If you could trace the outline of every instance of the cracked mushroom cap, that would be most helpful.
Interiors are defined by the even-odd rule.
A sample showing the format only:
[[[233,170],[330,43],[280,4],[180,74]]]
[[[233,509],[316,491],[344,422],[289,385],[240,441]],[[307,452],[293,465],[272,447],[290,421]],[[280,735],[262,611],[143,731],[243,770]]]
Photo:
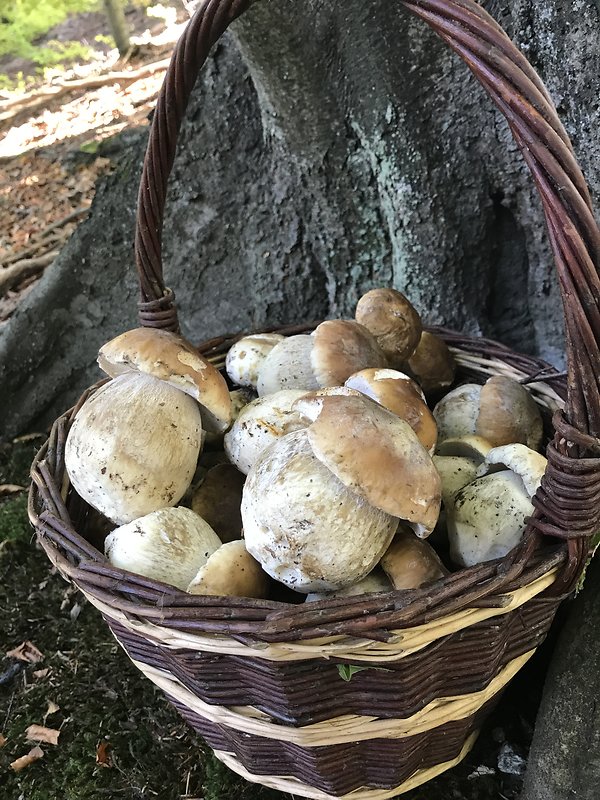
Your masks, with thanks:
[[[388,288],[372,289],[361,297],[357,305],[355,315],[356,321],[368,329],[375,338],[392,366],[399,367],[408,360],[419,344],[422,331],[422,321],[417,311],[403,294],[396,290]]]
[[[246,547],[250,553],[274,579],[299,592],[330,592],[358,582],[372,571],[390,543],[398,523],[395,518],[376,508],[345,487],[313,453],[306,429],[289,434],[277,440],[259,456],[247,478],[242,498],[242,517]]]
[[[208,595],[256,598],[266,598],[268,591],[269,583],[267,575],[261,568],[259,563],[249,554],[243,541],[239,540],[224,544],[213,553],[199,570],[187,588],[188,593],[198,595]]]
[[[296,401],[295,408],[312,423],[307,430],[308,439],[317,458],[325,464],[343,484],[374,506],[408,523],[424,539],[433,531],[439,515],[441,502],[441,480],[431,458],[408,423],[366,397],[338,396],[303,398]]]
[[[456,363],[450,351],[444,341],[439,336],[423,330],[418,346],[407,362],[409,370],[420,385],[425,393],[436,392],[449,386],[453,383],[456,371]]]
[[[283,341],[284,337],[280,334],[272,333],[251,334],[242,338],[231,347],[226,357],[226,371],[231,380],[237,385],[256,388],[260,366],[275,345]]]
[[[150,375],[184,392],[195,399],[202,407],[204,429],[211,433],[220,433],[227,429],[231,421],[231,402],[227,385],[222,375],[186,340],[174,333],[153,328],[137,328],[124,333],[102,346],[98,356],[98,364],[103,371],[112,377],[131,372],[138,372]]]
[[[522,444],[512,444],[494,448],[487,453],[485,461],[479,466],[476,477],[482,477],[505,469],[509,469],[520,477],[529,496],[533,498],[539,488],[548,463],[544,456]]]
[[[329,320],[320,324],[313,333],[314,344],[311,355],[312,367],[319,387],[341,386],[355,372],[371,367],[387,367],[387,360],[376,340],[366,328],[354,321],[344,320]]]
[[[431,454],[434,450],[437,440],[437,424],[426,403],[420,388],[410,377],[401,372],[389,369],[367,369],[354,374],[345,382],[345,386],[355,389],[372,399],[408,423],[415,432],[423,445]]]
[[[200,408],[192,398],[167,383],[142,373],[131,372],[119,376],[104,385],[87,400],[77,414],[68,434],[65,451],[65,464],[71,483],[84,500],[114,522],[123,524],[162,508],[176,505],[192,481],[201,447],[202,430]]]
[[[415,589],[419,588],[423,585],[443,578],[449,574],[436,552],[429,544],[416,536],[412,531],[401,525],[391,545],[379,563],[396,590]]]
[[[526,388],[511,378],[503,376],[494,376],[488,380],[481,390],[479,413],[476,426],[476,433],[490,441],[494,447],[515,443],[526,444],[530,449],[537,450],[541,446],[543,434],[543,424],[540,411],[533,398]]]
[[[185,591],[200,568],[221,545],[219,538],[206,522],[189,509],[179,507],[159,510],[131,522],[116,529],[105,540],[105,554],[113,566],[169,584]]]

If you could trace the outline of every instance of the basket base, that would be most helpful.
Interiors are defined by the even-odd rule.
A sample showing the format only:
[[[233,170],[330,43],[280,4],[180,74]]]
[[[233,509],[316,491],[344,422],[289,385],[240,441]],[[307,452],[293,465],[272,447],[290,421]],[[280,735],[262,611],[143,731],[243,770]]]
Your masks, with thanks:
[[[267,775],[258,775],[248,772],[234,754],[228,752],[213,750],[215,756],[233,771],[247,780],[283,792],[317,800],[386,800],[414,789],[457,765],[466,757],[473,747],[480,732],[475,730],[466,741],[459,755],[453,760],[422,770],[418,771],[402,784],[394,789],[359,789],[343,796],[335,796],[318,790],[291,777]]]

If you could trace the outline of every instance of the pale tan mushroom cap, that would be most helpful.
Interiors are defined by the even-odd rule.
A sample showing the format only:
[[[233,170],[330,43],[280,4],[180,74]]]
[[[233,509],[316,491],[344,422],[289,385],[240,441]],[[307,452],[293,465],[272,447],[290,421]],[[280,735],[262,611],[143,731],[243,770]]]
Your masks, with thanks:
[[[266,356],[259,368],[257,387],[257,391],[260,397],[266,396],[285,389],[301,389],[306,391],[319,388],[311,363],[311,355],[314,343],[314,338],[306,333],[285,338],[274,347]]]
[[[342,320],[329,320],[320,324],[313,333],[314,344],[311,355],[312,367],[319,387],[340,386],[354,373],[369,367],[382,367],[387,366],[386,358],[376,340],[366,328],[354,321]]]
[[[199,570],[187,588],[188,593],[199,595],[229,596],[255,598],[266,598],[268,591],[268,577],[259,564],[248,552],[243,541],[234,541],[222,545],[210,556],[208,560]]]
[[[434,549],[426,542],[401,525],[390,547],[381,560],[380,565],[392,583],[396,590],[415,589],[444,577],[449,574]]]
[[[314,423],[307,430],[309,440],[315,454],[339,479],[346,486],[377,508],[414,525],[418,535],[425,537],[431,533],[439,516],[441,500],[441,480],[431,458],[409,425],[382,407],[364,397],[331,396],[297,400],[296,408]]]
[[[422,331],[422,322],[417,311],[402,293],[390,288],[373,289],[361,297],[357,305],[355,316],[357,321],[369,330],[375,337],[390,363],[394,366],[399,366],[410,357],[418,345]]]
[[[354,584],[371,572],[389,545],[398,524],[396,519],[375,508],[345,487],[313,454],[305,429],[282,437],[262,453],[248,476],[243,492],[242,515],[246,548],[273,578],[300,592],[332,591]]]
[[[437,440],[437,424],[431,412],[426,403],[420,388],[413,380],[403,373],[389,369],[367,369],[354,374],[345,382],[345,386],[355,389],[372,399],[408,423],[415,432],[423,445],[431,454],[434,450]]]
[[[437,449],[437,455],[444,456],[459,457],[471,459],[479,465],[484,461],[492,446],[490,442],[479,436],[468,435],[457,438],[450,438],[438,444]]]
[[[543,435],[543,424],[540,411],[533,398],[526,388],[511,378],[503,376],[494,376],[488,380],[481,390],[479,414],[477,421],[476,432],[491,442],[494,447],[515,443],[525,444],[530,448],[536,450],[540,447]]]
[[[285,338],[280,334],[270,333],[255,334],[244,337],[233,345],[228,352],[226,359],[226,371],[231,380],[238,385],[256,388],[260,366],[272,348]]]
[[[475,435],[477,419],[479,414],[479,405],[482,385],[474,384],[464,384],[446,394],[436,405],[433,412],[438,428],[438,439],[440,443],[447,439],[452,439],[470,435]]]
[[[241,539],[242,524],[240,507],[244,482],[244,476],[232,464],[220,464],[209,470],[200,486],[196,490],[192,497],[192,510],[206,521],[218,535],[221,541],[225,543]]]
[[[114,522],[122,524],[162,508],[175,505],[181,498],[192,481],[200,451],[202,430],[199,406],[192,398],[166,383],[143,373],[131,372],[117,377],[102,387],[86,401],[76,416],[66,441],[65,462],[71,483],[82,498]]]
[[[511,444],[494,448],[488,452],[485,460],[477,470],[477,477],[482,477],[505,469],[509,469],[520,477],[530,498],[534,496],[540,486],[542,478],[547,468],[547,460],[544,456],[522,444]]]
[[[456,371],[456,363],[450,351],[444,341],[434,334],[424,331],[415,351],[408,361],[408,367],[425,393],[434,392],[447,387],[453,383]]]
[[[221,432],[227,429],[231,421],[231,404],[228,387],[224,378],[188,341],[173,333],[159,329],[139,328],[125,332],[101,347],[98,357],[98,363],[101,369],[112,377],[136,371],[150,375],[186,393],[199,402],[205,412],[203,419],[205,429],[210,432]]]
[[[330,593],[311,593],[306,596],[306,602],[315,602],[332,598],[347,597],[352,597],[370,593],[392,592],[393,587],[389,579],[381,569],[375,568],[370,574],[360,581],[352,585]]]
[[[133,521],[114,530],[105,540],[105,552],[112,565],[169,584],[185,590],[200,568],[221,545],[219,538],[206,522],[187,508],[168,508],[159,510]]]

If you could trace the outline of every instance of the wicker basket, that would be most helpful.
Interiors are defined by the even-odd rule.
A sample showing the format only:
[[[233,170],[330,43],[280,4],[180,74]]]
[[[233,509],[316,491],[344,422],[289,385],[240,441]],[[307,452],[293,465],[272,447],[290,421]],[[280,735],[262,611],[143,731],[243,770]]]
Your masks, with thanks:
[[[429,23],[469,65],[508,120],[541,194],[564,300],[568,356],[567,377],[538,361],[496,343],[438,330],[451,346],[460,368],[459,378],[482,381],[491,374],[507,374],[527,384],[548,418],[548,466],[523,543],[504,559],[457,572],[426,589],[332,600],[304,605],[250,599],[190,596],[168,586],[110,567],[94,531],[94,513],[70,487],[64,467],[64,442],[75,413],[95,387],[55,423],[49,439],[34,461],[29,511],[43,549],[62,574],[74,582],[102,614],[133,662],[160,688],[227,765],[250,780],[307,797],[387,798],[411,789],[459,762],[471,747],[481,723],[507,683],[543,641],[560,600],[572,590],[586,560],[590,539],[600,520],[599,277],[600,235],[592,214],[588,190],[548,94],[531,67],[489,15],[472,0],[401,0],[402,4]],[[173,161],[178,131],[192,87],[211,46],[252,0],[206,0],[180,40],[162,88],[152,126],[139,196],[136,253],[141,285],[140,317],[143,325],[178,329],[173,295],[162,283],[161,232],[167,181]],[[199,349],[221,368],[231,338],[208,342]],[[345,682],[340,664],[364,667]]]

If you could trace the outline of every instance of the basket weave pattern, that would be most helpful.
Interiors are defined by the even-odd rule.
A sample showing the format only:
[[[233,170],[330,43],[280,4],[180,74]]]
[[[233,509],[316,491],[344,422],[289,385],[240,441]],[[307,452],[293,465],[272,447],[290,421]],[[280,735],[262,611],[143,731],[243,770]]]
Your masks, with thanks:
[[[491,374],[504,374],[526,383],[547,417],[549,462],[523,542],[504,559],[456,572],[426,589],[323,601],[302,606],[267,600],[191,596],[163,584],[113,568],[102,555],[93,512],[71,488],[64,467],[64,446],[71,421],[94,386],[56,424],[33,465],[29,513],[48,558],[96,605],[135,664],[155,682],[226,763],[250,779],[305,796],[381,800],[412,788],[458,762],[466,754],[486,713],[497,702],[504,686],[543,641],[561,598],[572,589],[587,559],[590,538],[600,523],[600,279],[600,235],[592,213],[589,192],[550,98],[535,72],[494,21],[472,0],[400,0],[401,4],[426,21],[462,57],[503,112],[531,170],[542,200],[564,300],[568,364],[566,377],[536,359],[517,354],[497,343],[436,329],[453,349],[462,378],[482,382]],[[209,51],[228,25],[252,4],[251,0],[207,0],[194,16],[178,44],[163,85],[152,124],[139,197],[136,254],[141,289],[140,318],[143,325],[178,330],[173,294],[162,278],[161,241],[165,196],[179,129],[193,85]],[[235,337],[211,340],[199,348],[218,368]],[[342,680],[339,665],[363,666],[348,683]],[[292,335],[312,326],[299,326],[281,331]]]

